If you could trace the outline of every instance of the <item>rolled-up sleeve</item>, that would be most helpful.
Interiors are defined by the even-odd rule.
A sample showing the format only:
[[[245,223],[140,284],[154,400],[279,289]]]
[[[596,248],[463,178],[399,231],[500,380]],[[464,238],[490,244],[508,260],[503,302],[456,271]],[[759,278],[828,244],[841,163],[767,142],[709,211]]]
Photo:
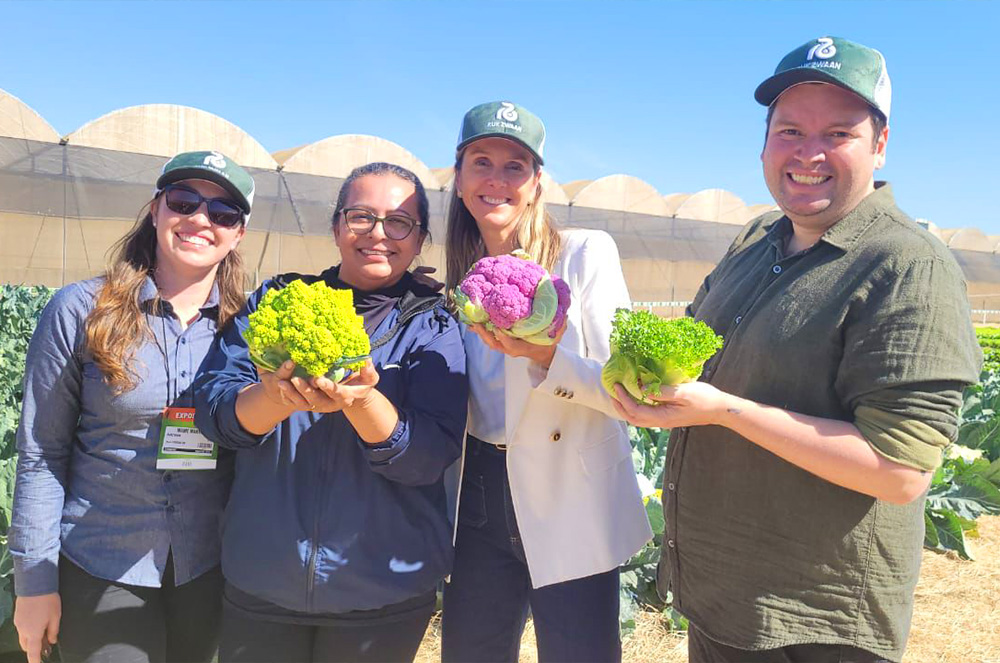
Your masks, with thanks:
[[[853,413],[856,426],[877,452],[905,466],[932,471],[941,460],[941,451],[957,434],[957,413],[964,387],[977,382],[983,358],[973,330],[964,281],[957,266],[933,257],[917,259],[892,274],[892,278],[874,276],[872,286],[854,306],[845,333],[844,358],[839,369],[835,389]]]
[[[369,445],[358,439],[372,470],[390,480],[408,485],[427,485],[438,481],[444,472],[460,455],[466,422],[469,387],[467,379],[465,353],[457,323],[442,313],[435,316],[432,324],[443,328],[434,334],[427,343],[413,349],[407,355],[405,394],[402,405],[398,406],[399,422],[389,439],[378,445]]]
[[[77,350],[92,296],[77,283],[59,290],[43,311],[27,351],[21,417],[16,439],[18,455],[9,544],[14,563],[15,587],[17,596],[34,596],[58,592],[58,564],[60,548],[60,528],[68,469],[80,413],[81,363]]]
[[[259,446],[271,433],[256,435],[246,430],[239,421],[236,412],[236,400],[242,388],[259,381],[259,375],[250,358],[248,349],[242,334],[248,326],[248,316],[254,310],[267,289],[266,285],[251,295],[244,307],[219,335],[202,364],[193,387],[197,426],[204,435],[224,448],[237,449]]]

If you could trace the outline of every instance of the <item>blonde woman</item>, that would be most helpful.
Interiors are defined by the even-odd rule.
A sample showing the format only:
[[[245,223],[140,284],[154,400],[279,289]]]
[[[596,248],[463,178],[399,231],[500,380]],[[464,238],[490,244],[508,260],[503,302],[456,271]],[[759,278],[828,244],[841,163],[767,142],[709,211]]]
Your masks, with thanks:
[[[521,633],[529,607],[533,616],[540,661],[619,661],[621,654],[618,625],[619,567],[651,537],[633,467],[625,426],[616,420],[612,402],[600,387],[600,369],[607,356],[614,308],[630,304],[614,241],[603,231],[558,231],[544,209],[540,182],[545,132],[540,118],[511,102],[491,102],[474,107],[464,116],[457,150],[454,188],[447,219],[447,280],[450,292],[477,259],[522,249],[569,285],[573,300],[557,345],[536,346],[473,326],[465,334],[471,394],[453,573],[444,594],[443,657],[444,662],[517,661]]]
[[[237,248],[251,210],[255,183],[247,171],[219,152],[185,152],[165,164],[147,212],[117,245],[115,258],[104,276],[62,287],[44,310],[27,353],[22,417],[17,436],[18,462],[10,542],[17,595],[14,622],[29,663],[38,663],[58,639],[63,662],[211,661],[217,647],[221,594],[219,526],[232,475],[231,459],[186,424],[194,414],[190,385],[217,332],[242,307],[244,278]]]

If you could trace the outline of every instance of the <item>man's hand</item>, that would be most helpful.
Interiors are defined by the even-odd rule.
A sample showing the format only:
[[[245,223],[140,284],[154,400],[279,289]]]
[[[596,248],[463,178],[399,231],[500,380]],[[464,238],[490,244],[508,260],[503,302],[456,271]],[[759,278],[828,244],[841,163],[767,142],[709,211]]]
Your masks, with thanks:
[[[26,652],[28,663],[41,663],[43,657],[47,657],[57,640],[61,616],[61,600],[58,592],[37,596],[16,598],[13,621],[18,634],[20,647]]]
[[[616,395],[614,406],[619,415],[634,426],[669,428],[715,424],[721,424],[726,415],[738,410],[739,405],[736,398],[705,382],[690,382],[672,386],[663,386],[658,394],[650,395],[651,400],[657,401],[655,405],[638,404],[620,383],[615,385]]]
[[[565,332],[566,326],[565,320],[551,345],[538,345],[498,332],[491,331],[482,324],[472,324],[468,327],[480,337],[485,344],[492,349],[514,357],[526,357],[532,361],[548,369],[555,354],[557,346]]]

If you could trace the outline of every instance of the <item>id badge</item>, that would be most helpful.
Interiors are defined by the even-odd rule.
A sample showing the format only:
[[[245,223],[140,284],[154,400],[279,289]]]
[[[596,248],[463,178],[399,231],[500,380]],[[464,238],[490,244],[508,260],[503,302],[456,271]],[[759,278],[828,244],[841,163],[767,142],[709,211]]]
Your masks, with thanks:
[[[164,410],[162,421],[160,440],[156,464],[156,468],[162,470],[210,470],[216,468],[218,449],[216,444],[206,439],[194,425],[195,408],[183,408],[169,407]]]

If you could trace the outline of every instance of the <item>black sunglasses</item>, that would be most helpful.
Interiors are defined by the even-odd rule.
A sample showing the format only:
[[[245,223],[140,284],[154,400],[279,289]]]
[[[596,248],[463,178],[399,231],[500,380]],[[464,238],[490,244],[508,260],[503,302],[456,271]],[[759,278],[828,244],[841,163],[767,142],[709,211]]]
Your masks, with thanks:
[[[232,228],[243,222],[245,217],[243,210],[231,201],[223,198],[206,198],[194,190],[179,185],[168,185],[164,190],[166,207],[177,214],[188,215],[194,214],[203,203],[207,203],[207,211],[209,220],[216,225],[227,228]]]

